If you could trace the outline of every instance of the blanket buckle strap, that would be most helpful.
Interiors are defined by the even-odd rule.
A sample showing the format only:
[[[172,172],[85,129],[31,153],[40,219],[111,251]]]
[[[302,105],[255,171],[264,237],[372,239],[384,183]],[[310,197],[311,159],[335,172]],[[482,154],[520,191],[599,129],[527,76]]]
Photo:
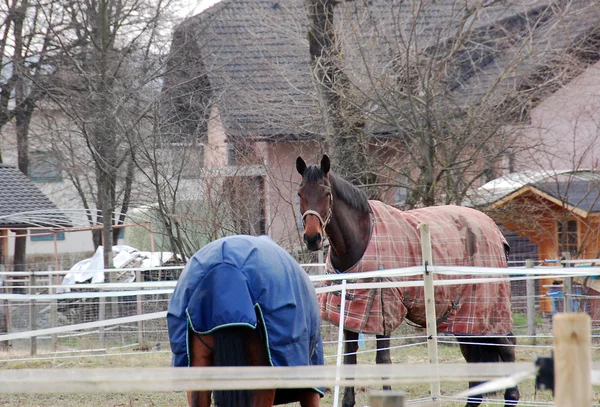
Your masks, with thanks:
[[[199,340],[205,347],[211,351],[215,351],[213,350],[215,349],[208,344],[202,339],[202,335],[196,333],[196,336]]]
[[[438,325],[444,322],[449,318],[452,313],[458,309],[459,303],[462,293],[459,291],[456,296],[454,301],[452,301],[451,307],[439,318],[437,319],[436,324],[437,325]]]

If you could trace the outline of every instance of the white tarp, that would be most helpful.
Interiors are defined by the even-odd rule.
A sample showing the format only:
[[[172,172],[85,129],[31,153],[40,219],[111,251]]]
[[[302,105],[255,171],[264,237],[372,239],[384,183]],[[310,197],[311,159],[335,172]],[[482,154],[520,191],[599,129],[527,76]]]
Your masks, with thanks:
[[[160,266],[172,259],[175,256],[170,252],[145,252],[126,245],[117,245],[113,247],[113,266],[116,268],[127,268],[134,267],[147,268]],[[93,283],[104,283],[104,259],[103,246],[99,246],[94,255],[90,258],[82,260],[71,267],[70,272],[66,274],[62,281],[61,285],[69,285],[88,282]],[[135,281],[135,270],[130,271],[119,272],[116,280],[119,282],[131,282]],[[70,288],[59,288],[56,293],[70,292]]]

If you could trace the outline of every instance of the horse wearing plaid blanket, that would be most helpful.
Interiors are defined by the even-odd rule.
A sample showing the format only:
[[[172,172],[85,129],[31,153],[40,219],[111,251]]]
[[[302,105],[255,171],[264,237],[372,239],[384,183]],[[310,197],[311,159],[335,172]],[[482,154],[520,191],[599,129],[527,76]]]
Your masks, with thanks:
[[[326,232],[330,246],[326,261],[328,273],[350,273],[423,265],[419,224],[427,223],[430,227],[434,265],[464,266],[505,267],[509,247],[501,232],[491,218],[476,210],[457,206],[442,206],[402,211],[377,201],[369,201],[362,191],[330,172],[329,156],[324,155],[319,166],[308,166],[300,156],[296,161],[296,169],[303,178],[298,192],[304,227],[304,240],[309,250],[321,250]],[[453,334],[458,337],[461,351],[467,362],[514,362],[516,341],[512,331],[512,318],[510,298],[510,284],[506,281],[477,284],[445,285],[435,286],[436,315],[438,332]],[[345,350],[344,363],[355,364],[359,333],[375,334],[377,338],[376,363],[391,363],[390,350],[390,335],[406,319],[421,327],[426,325],[423,286],[350,290],[346,297],[344,321]],[[339,326],[341,298],[338,292],[320,294],[319,299],[322,317]],[[516,405],[520,396],[517,386],[504,391],[505,406]],[[346,387],[342,403],[343,407],[352,407],[355,403],[354,387]],[[355,280],[361,282],[421,279],[420,276]],[[482,401],[481,395],[467,399],[467,407],[478,407]],[[457,277],[436,274],[435,279],[448,279]],[[481,382],[469,382],[470,388]]]

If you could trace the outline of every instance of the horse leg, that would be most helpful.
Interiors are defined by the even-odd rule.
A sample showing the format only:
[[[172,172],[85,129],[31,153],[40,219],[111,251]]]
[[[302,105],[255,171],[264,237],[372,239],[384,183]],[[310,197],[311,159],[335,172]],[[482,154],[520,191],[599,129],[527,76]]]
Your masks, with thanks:
[[[315,391],[307,389],[307,390],[302,391],[300,395],[300,406],[303,407],[319,407],[320,403],[320,394]]]
[[[201,342],[196,334],[192,333],[190,337],[191,358],[190,363],[191,366],[213,366],[213,357],[214,341],[211,335],[204,335]],[[210,407],[211,401],[211,391],[187,391],[188,405],[191,407]]]
[[[392,364],[391,356],[390,343],[391,343],[389,335],[376,335],[377,341],[376,364]],[[391,386],[387,385],[383,385],[383,390],[391,390]]]
[[[517,341],[513,333],[509,333],[506,337],[498,338],[498,343],[505,346],[498,346],[498,350],[500,358],[503,362],[516,362],[516,345]],[[512,406],[517,405],[518,401],[520,398],[520,393],[517,385],[514,387],[506,389],[504,395],[505,402],[505,406]]]
[[[253,392],[252,401],[252,407],[272,407],[274,404],[275,395],[276,389],[260,389]]]
[[[472,338],[464,336],[459,336],[458,339],[461,352],[467,363],[499,362],[500,358],[497,349],[493,346],[488,346],[484,344],[491,342],[490,339],[480,337],[476,338]],[[466,407],[477,407],[483,402],[483,395],[477,395],[468,397]],[[478,381],[469,381],[469,388],[474,387],[484,382]]]
[[[345,344],[344,348],[345,350],[344,360],[344,364],[349,365],[356,365],[357,361],[357,357],[356,353],[358,349],[358,333],[346,330],[344,330],[344,334]],[[355,403],[355,394],[354,387],[345,387],[344,392],[342,403],[342,407],[354,407]]]

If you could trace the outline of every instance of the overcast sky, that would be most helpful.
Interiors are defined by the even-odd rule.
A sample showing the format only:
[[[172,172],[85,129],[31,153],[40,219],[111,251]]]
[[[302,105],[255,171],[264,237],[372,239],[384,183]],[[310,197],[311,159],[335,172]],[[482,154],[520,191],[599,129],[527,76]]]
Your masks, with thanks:
[[[222,0],[188,0],[189,5],[183,8],[182,13],[182,17],[190,16],[197,14]]]

